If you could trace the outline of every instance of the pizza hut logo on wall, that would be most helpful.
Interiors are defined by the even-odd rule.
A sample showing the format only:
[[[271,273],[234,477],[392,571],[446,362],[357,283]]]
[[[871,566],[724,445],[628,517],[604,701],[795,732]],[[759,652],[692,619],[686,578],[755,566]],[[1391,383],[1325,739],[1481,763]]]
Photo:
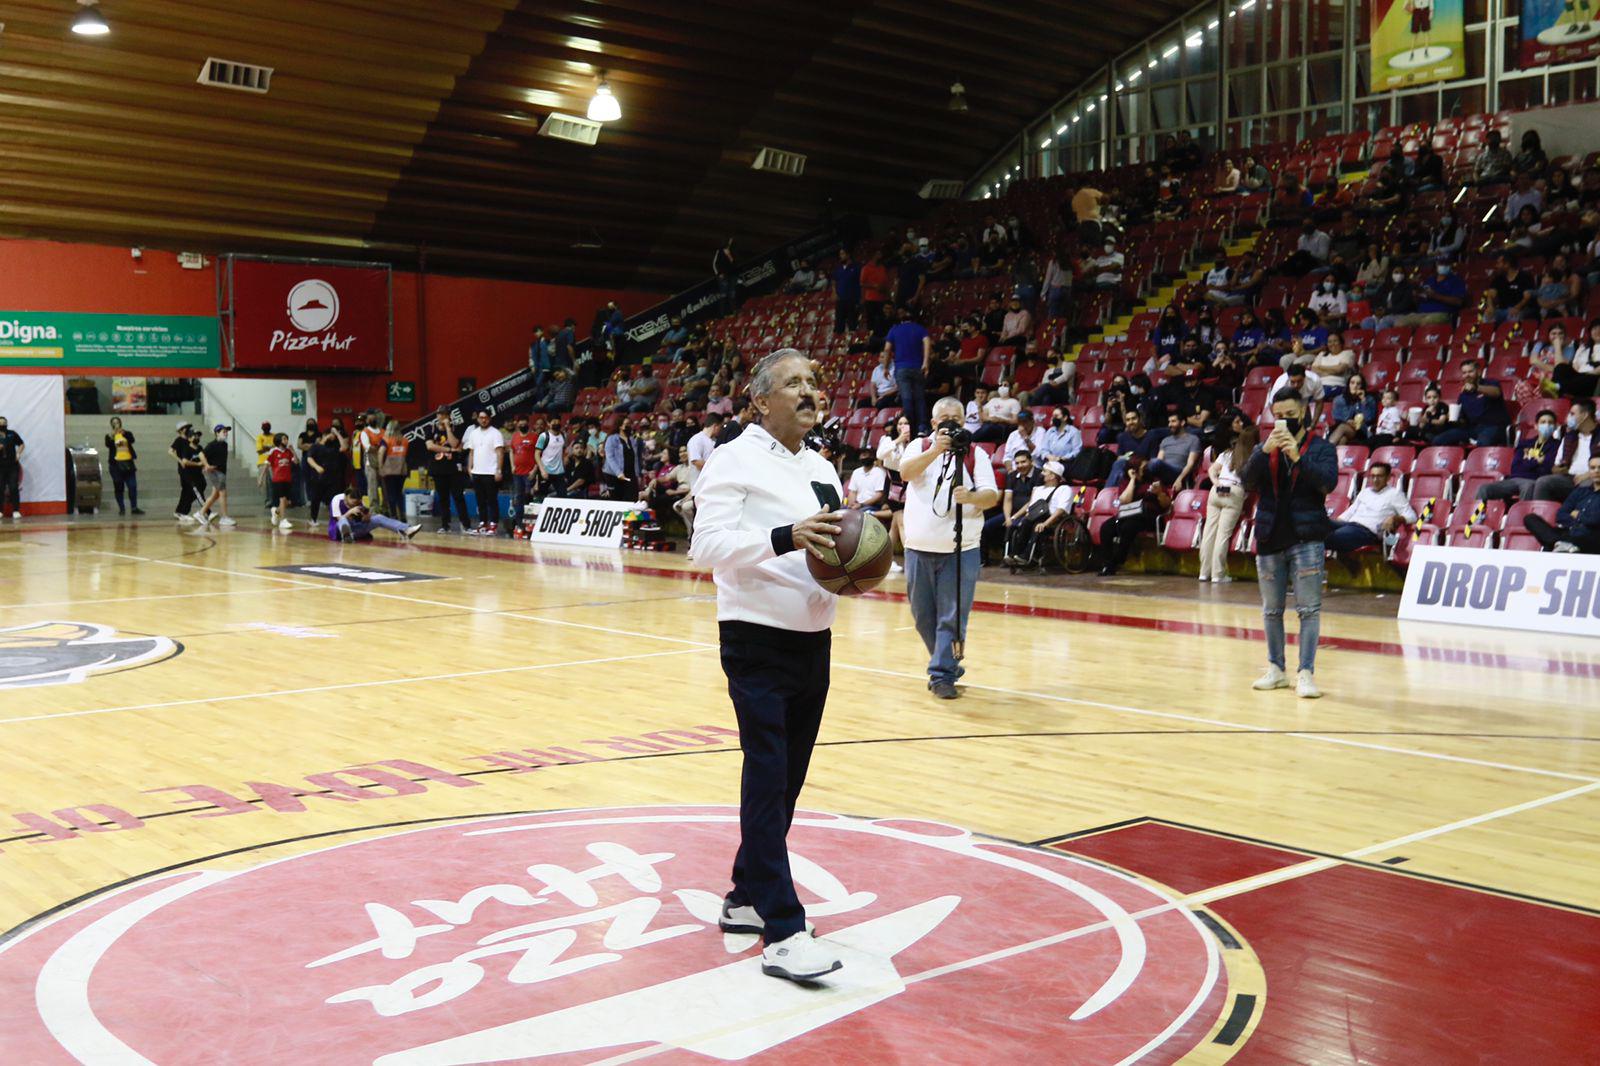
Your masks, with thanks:
[[[288,294],[286,311],[292,330],[274,330],[269,345],[269,350],[290,352],[314,349],[325,351],[348,351],[358,338],[354,333],[342,335],[332,329],[339,316],[340,304],[337,290],[328,282],[314,278],[301,281],[293,286]]]

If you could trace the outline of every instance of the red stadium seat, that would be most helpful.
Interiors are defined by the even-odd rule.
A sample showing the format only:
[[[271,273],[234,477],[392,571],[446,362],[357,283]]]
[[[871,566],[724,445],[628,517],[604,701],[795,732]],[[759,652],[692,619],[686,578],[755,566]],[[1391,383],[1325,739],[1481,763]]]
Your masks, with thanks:
[[[1366,469],[1370,469],[1372,464],[1380,462],[1389,464],[1393,475],[1402,480],[1410,476],[1416,459],[1416,451],[1413,447],[1405,445],[1390,445],[1377,448],[1369,456]]]
[[[1506,505],[1501,501],[1485,501],[1481,505],[1475,499],[1464,497],[1457,503],[1445,532],[1444,543],[1451,546],[1468,547],[1492,547],[1504,519]]]
[[[1542,551],[1543,547],[1525,527],[1525,518],[1531,514],[1535,514],[1554,524],[1559,512],[1560,504],[1553,501],[1520,501],[1513,505],[1505,517],[1498,546],[1504,550]]]
[[[1166,521],[1161,540],[1162,547],[1178,551],[1189,551],[1195,549],[1199,542],[1206,505],[1206,493],[1197,489],[1187,489],[1179,493],[1174,501],[1172,514]]]
[[[1336,448],[1339,469],[1360,472],[1365,470],[1370,457],[1370,452],[1367,447],[1359,445],[1340,445]]]
[[[1090,510],[1089,523],[1089,530],[1092,541],[1097,545],[1101,543],[1100,535],[1101,529],[1106,522],[1118,513],[1120,489],[1107,487],[1100,490],[1095,496]]]
[[[1362,369],[1362,373],[1367,382],[1369,390],[1378,391],[1397,383],[1402,368],[1397,360],[1389,358],[1380,359],[1375,358]]]

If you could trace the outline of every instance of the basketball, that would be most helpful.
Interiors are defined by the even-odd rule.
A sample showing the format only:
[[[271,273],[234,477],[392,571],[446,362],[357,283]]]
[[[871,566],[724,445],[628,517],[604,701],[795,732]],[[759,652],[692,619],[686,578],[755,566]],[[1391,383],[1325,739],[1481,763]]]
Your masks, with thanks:
[[[806,561],[811,574],[824,589],[842,596],[860,595],[873,589],[883,581],[893,560],[887,528],[875,518],[856,510],[845,510],[838,522],[841,532],[833,537],[835,545],[833,549],[823,549],[823,559],[807,552]]]

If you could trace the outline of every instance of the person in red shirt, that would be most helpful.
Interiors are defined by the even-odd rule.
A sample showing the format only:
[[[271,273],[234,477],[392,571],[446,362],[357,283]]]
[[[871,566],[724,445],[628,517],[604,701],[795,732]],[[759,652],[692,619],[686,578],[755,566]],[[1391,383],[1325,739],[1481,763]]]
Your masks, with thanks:
[[[272,498],[278,502],[270,511],[272,525],[287,531],[293,527],[287,516],[293,491],[293,484],[296,460],[287,433],[277,433],[273,439],[273,446],[265,458],[272,485]]]
[[[874,336],[879,335],[884,325],[883,309],[888,299],[890,288],[890,272],[883,263],[881,252],[873,252],[867,264],[860,270],[860,280],[862,295],[862,306],[865,313],[865,323]]]
[[[510,450],[513,478],[513,519],[517,524],[521,522],[534,480],[538,454],[538,434],[530,432],[528,415],[521,415],[516,420],[515,429],[511,436]]]

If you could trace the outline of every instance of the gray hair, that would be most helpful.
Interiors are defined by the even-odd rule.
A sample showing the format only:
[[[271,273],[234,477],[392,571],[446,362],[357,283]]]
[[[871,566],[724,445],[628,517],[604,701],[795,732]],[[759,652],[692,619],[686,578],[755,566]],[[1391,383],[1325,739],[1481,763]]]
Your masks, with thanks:
[[[950,418],[959,420],[964,417],[965,411],[959,399],[947,396],[936,401],[931,412],[933,420],[939,421],[941,412],[947,413]]]
[[[809,366],[810,359],[805,353],[793,348],[783,348],[774,351],[759,361],[753,369],[747,391],[752,399],[767,396],[778,387],[778,368],[791,359],[797,358],[806,361]]]

